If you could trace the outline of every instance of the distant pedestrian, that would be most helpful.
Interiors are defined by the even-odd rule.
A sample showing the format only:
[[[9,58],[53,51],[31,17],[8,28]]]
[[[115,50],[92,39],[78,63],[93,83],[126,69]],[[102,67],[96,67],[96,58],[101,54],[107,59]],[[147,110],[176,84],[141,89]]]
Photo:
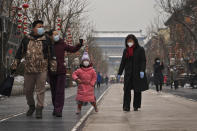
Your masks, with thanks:
[[[72,74],[72,78],[78,83],[78,87],[76,101],[77,99],[78,106],[76,114],[79,114],[81,111],[82,105],[84,105],[84,103],[90,102],[94,108],[97,113],[98,111],[96,103],[96,98],[94,94],[94,86],[96,82],[97,78],[96,72],[95,71],[90,61],[90,60],[89,56],[87,52],[84,52],[83,57],[82,55],[81,67]]]
[[[156,58],[155,60],[155,64],[153,65],[154,71],[154,83],[156,87],[156,90],[157,92],[162,91],[162,87],[164,79],[162,71],[164,70],[164,67],[163,62],[161,62],[159,58]]]
[[[167,76],[165,74],[164,79],[164,83],[166,86],[167,82]]]
[[[133,105],[134,111],[138,111],[138,108],[141,108],[141,104],[142,94],[143,91],[148,90],[148,84],[146,74],[145,72],[146,68],[146,61],[145,52],[144,48],[139,45],[137,38],[134,35],[130,34],[132,35],[128,35],[125,40],[125,44],[126,48],[124,50],[121,62],[118,73],[118,79],[120,79],[121,74],[122,76],[123,71],[125,71],[124,78],[124,97],[123,110],[126,111],[130,111],[131,93],[132,88],[134,91],[134,98]]]
[[[173,88],[173,68],[170,68],[170,86],[172,90]]]
[[[105,80],[105,84],[108,86],[109,79],[107,75],[106,74]]]
[[[102,81],[102,77],[99,71],[97,74],[97,88],[101,88],[100,87]]]
[[[178,81],[178,72],[176,68],[175,66],[172,72],[173,77],[173,81],[175,90],[178,89],[178,84],[179,86]]]
[[[53,115],[57,117],[62,117],[62,112],[64,105],[65,93],[66,77],[66,66],[63,64],[65,63],[64,59],[64,55],[65,51],[72,53],[77,52],[83,45],[83,40],[79,40],[79,44],[75,45],[77,46],[72,46],[64,42],[64,40],[60,38],[60,34],[55,30],[52,30],[46,33],[50,37],[54,44],[54,48],[56,56],[57,62],[57,72],[55,73],[49,71],[49,82],[51,87],[52,99],[53,107],[54,105]]]

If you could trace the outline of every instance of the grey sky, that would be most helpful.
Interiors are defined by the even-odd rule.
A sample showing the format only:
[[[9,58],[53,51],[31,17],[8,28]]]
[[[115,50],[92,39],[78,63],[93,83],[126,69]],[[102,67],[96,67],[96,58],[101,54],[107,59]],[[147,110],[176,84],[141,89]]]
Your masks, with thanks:
[[[142,29],[144,32],[146,27],[156,16],[156,12],[154,8],[155,2],[155,0],[89,0],[90,4],[89,13],[91,18],[96,26],[96,30],[118,30],[125,31],[138,30]]]

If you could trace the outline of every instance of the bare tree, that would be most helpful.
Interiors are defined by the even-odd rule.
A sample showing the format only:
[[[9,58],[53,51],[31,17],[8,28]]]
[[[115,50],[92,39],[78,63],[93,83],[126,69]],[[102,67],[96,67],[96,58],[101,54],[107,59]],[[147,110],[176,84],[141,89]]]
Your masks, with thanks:
[[[59,27],[63,38],[67,37],[66,36],[66,33],[69,27],[71,29],[71,33],[73,37],[73,44],[78,43],[79,38],[83,38],[88,40],[86,42],[88,46],[89,44],[89,52],[91,56],[95,61],[95,63],[96,67],[99,63],[101,65],[105,63],[107,63],[102,60],[101,61],[102,55],[102,53],[99,48],[94,46],[94,39],[92,34],[93,32],[93,25],[88,20],[85,14],[87,11],[86,9],[89,1],[85,0],[34,0],[30,0],[32,1],[28,1],[29,7],[27,10],[24,10],[20,11],[23,15],[27,17],[27,21],[30,25],[36,20],[40,19],[44,21],[46,26],[50,29],[58,29]],[[14,15],[13,14],[12,9],[13,6],[18,7],[21,7],[24,2],[23,0],[10,0],[9,4],[10,5],[6,7],[6,9],[1,8],[0,10],[5,10],[8,12],[10,22],[16,26],[17,26],[17,22],[16,22],[19,17],[17,17],[18,12],[18,8],[16,8]],[[6,33],[11,34],[10,32],[13,31],[13,26],[9,26],[7,29]],[[2,62],[5,57],[6,48],[5,50],[4,48],[4,54],[1,58]],[[3,42],[3,47],[4,47],[8,46],[7,42]],[[3,4],[7,4],[7,0],[3,0]],[[58,19],[62,19],[60,21],[60,28],[57,24],[59,23]],[[11,35],[5,35],[8,36],[7,41],[8,41]],[[74,54],[72,58],[76,57]],[[31,28],[29,28],[29,31],[31,31]],[[105,66],[106,71],[107,66]]]
[[[0,55],[0,63],[1,61],[0,68],[0,72],[1,70],[0,77],[2,81],[5,76],[6,76],[8,69],[6,61],[6,55],[8,51],[9,47],[8,41],[9,42],[13,35],[17,34],[17,31],[16,26],[17,28],[16,22],[18,18],[19,6],[21,4],[21,0],[16,1],[14,0],[3,0],[1,4],[0,13],[1,21],[1,25],[0,25],[2,29],[0,32],[0,50],[1,48]]]
[[[169,53],[168,48],[169,40],[165,39],[166,35],[168,35],[170,34],[169,29],[163,26],[163,21],[160,16],[158,16],[153,20],[147,28],[146,33],[147,33],[147,37],[148,41],[146,45],[146,51],[147,63],[147,67],[149,71],[152,71],[153,66],[155,58],[158,57],[166,64],[169,63]],[[153,50],[155,51],[150,51]]]
[[[195,0],[157,0],[157,2],[161,10],[166,13],[170,16],[171,16],[174,21],[182,25],[189,33],[192,37],[195,42],[196,44],[197,42],[197,37],[196,32],[197,28],[196,23],[197,25],[197,11],[196,9],[197,5],[197,1]],[[185,18],[191,19],[192,23],[187,23],[189,22],[185,21]]]

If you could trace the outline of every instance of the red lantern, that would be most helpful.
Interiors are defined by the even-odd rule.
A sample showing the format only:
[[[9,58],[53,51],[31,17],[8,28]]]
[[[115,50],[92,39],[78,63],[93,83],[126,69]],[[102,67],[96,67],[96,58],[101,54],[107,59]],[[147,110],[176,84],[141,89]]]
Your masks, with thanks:
[[[26,31],[23,32],[26,36],[27,32]]]
[[[58,28],[59,31],[62,29]]]
[[[25,26],[22,28],[25,30],[28,28]]]
[[[23,8],[25,9],[29,8],[29,6],[26,2],[24,5],[23,3]]]
[[[18,10],[22,10],[22,8],[20,7],[18,7]]]
[[[19,30],[21,27],[22,29],[22,25],[18,25]]]
[[[22,24],[26,25],[29,23],[25,22]]]
[[[61,26],[61,24],[58,24],[58,26]]]
[[[25,20],[27,20],[27,17],[25,16],[22,18]]]
[[[13,6],[12,9],[14,10],[18,7],[15,6]]]
[[[58,22],[62,21],[61,20],[61,18],[58,18]]]
[[[22,20],[20,19],[17,21],[20,23],[22,23]]]
[[[23,15],[19,13],[18,16],[19,17],[21,17]]]

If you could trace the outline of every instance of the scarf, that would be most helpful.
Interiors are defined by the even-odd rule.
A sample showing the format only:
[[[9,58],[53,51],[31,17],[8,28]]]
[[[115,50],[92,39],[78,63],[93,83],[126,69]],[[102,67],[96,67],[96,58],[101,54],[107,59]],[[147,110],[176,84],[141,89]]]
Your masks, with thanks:
[[[127,52],[126,55],[128,59],[130,57],[134,55],[133,54],[134,51],[135,45],[131,47],[127,47]]]

